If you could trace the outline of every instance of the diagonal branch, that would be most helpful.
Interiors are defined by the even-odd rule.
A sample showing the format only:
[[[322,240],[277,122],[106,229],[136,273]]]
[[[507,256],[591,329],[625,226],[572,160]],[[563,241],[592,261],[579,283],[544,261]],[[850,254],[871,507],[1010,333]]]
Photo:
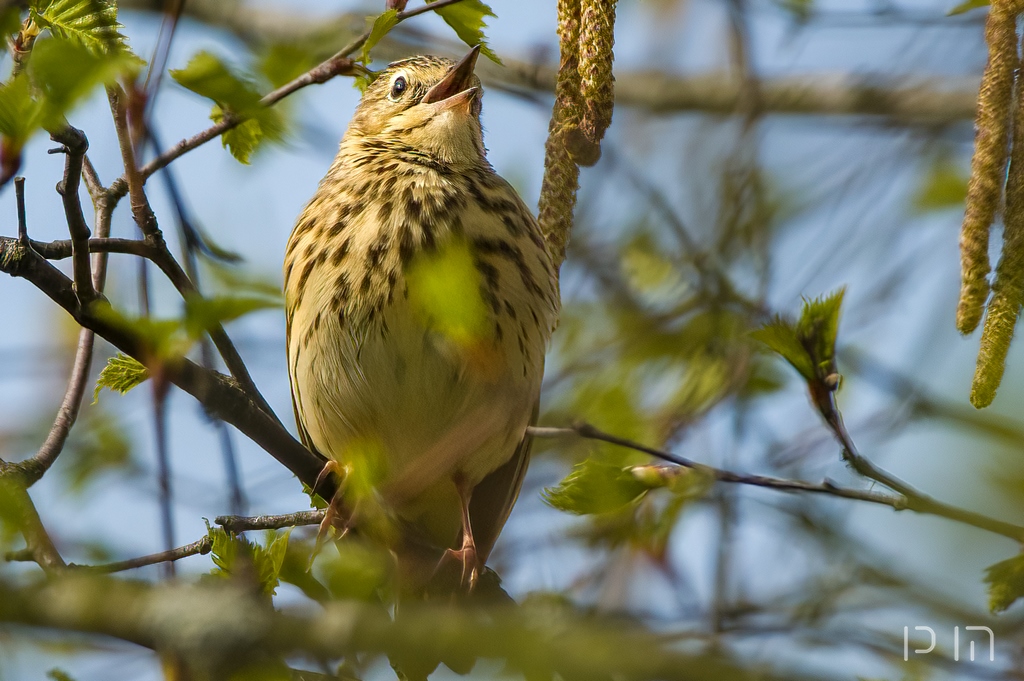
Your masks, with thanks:
[[[317,483],[325,461],[312,453],[292,437],[275,417],[262,409],[255,397],[235,380],[217,372],[203,368],[183,357],[163,367],[170,381],[197,399],[210,414],[234,426],[266,451],[324,498],[331,498],[337,487],[336,478],[332,475]],[[36,252],[23,246],[14,238],[0,237],[0,272],[26,279],[70,314],[81,325],[93,331],[126,354],[144,362],[155,352],[143,337],[132,329],[112,323],[108,318],[96,312],[106,304],[100,301],[84,308],[78,305],[71,281]]]
[[[371,34],[368,28],[333,55],[303,74],[264,96],[260,101],[261,106],[272,106],[297,91],[312,84],[322,84],[339,75],[351,75],[359,68],[350,56],[362,47]],[[191,137],[180,141],[141,168],[139,173],[143,182],[156,172],[184,154],[212,140],[244,122],[246,118],[229,113],[217,123]],[[424,13],[457,3],[462,0],[437,0],[431,3],[398,13],[397,23]],[[115,195],[123,196],[131,184],[129,175],[125,175],[112,185]]]
[[[895,480],[891,476],[872,466],[870,475],[858,468],[859,472],[893,488],[897,495],[839,487],[829,481],[814,483],[756,475],[738,473],[705,465],[661,449],[651,447],[607,433],[585,423],[578,423],[569,428],[532,427],[527,431],[535,437],[553,437],[576,436],[605,442],[641,452],[682,467],[707,471],[716,481],[767,488],[786,492],[822,494],[888,506],[898,511],[909,510],[924,514],[939,516],[1010,538],[1018,542],[1024,542],[1024,527],[1012,524],[934,500],[904,483],[897,489],[884,480]]]
[[[974,120],[978,87],[978,78],[897,77],[881,74],[808,73],[795,76],[761,78],[759,85],[759,109],[766,114],[885,118],[902,125],[945,125]],[[688,76],[655,69],[616,70],[615,104],[658,114],[693,112],[727,115],[736,114],[747,90],[744,81],[733,74],[712,72]],[[197,20],[227,30],[252,47],[277,43],[320,45],[337,40],[336,36],[357,33],[365,24],[364,12],[345,12],[328,19],[215,0],[189,0],[184,11]],[[546,63],[537,63],[503,54],[503,67],[481,63],[477,71],[486,86],[518,93],[552,93],[556,85],[556,68]],[[458,50],[456,44],[400,29],[391,32],[375,49],[375,54],[389,60],[423,52],[425,48],[435,51]],[[119,0],[120,7],[145,10],[154,6],[149,0]]]

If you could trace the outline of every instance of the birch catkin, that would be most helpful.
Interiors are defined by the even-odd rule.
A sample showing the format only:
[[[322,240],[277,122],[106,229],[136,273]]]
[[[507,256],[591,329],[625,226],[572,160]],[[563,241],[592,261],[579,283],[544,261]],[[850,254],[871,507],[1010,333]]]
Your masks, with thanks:
[[[978,408],[986,407],[993,401],[1004,372],[1006,359],[1024,296],[1024,89],[1018,84],[1011,125],[1012,137],[1009,172],[1006,182],[1006,195],[1004,215],[1003,249],[992,287],[993,294],[987,310],[971,394],[971,403]]]
[[[994,0],[987,19],[985,31],[989,54],[979,93],[976,121],[976,138],[966,205],[960,240],[962,272],[962,283],[956,322],[960,333],[969,334],[978,326],[989,291],[987,277],[990,271],[988,255],[989,230],[998,210],[1006,169],[1008,133],[1014,73],[1018,63],[1016,28],[1016,7],[1004,0]]]
[[[616,0],[583,0],[579,54],[581,82],[584,110],[576,143],[570,145],[570,150],[578,164],[587,166],[594,165],[600,157],[600,143],[612,118],[614,95],[614,78],[612,72]]]
[[[545,170],[539,205],[539,221],[556,268],[563,261],[572,221],[578,187],[579,165],[593,165],[600,158],[600,142],[611,120],[614,96],[612,70],[616,0],[558,0],[558,32],[560,43],[560,63],[556,82],[555,99],[545,152]]]
[[[578,185],[579,170],[567,148],[566,141],[569,131],[578,129],[582,119],[583,109],[579,68],[580,0],[558,0],[558,31],[560,46],[560,63],[556,81],[555,100],[545,150],[545,168],[540,197],[538,219],[556,269],[564,259],[569,233],[571,229]]]

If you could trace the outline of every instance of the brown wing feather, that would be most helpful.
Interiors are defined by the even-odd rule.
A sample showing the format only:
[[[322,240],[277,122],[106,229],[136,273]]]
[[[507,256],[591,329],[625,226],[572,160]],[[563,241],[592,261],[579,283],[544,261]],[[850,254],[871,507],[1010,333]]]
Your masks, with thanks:
[[[470,515],[477,552],[482,563],[486,561],[519,495],[528,465],[532,447],[532,437],[525,435],[510,460],[487,476],[474,488],[470,504]],[[540,403],[534,405],[530,425],[536,424]]]

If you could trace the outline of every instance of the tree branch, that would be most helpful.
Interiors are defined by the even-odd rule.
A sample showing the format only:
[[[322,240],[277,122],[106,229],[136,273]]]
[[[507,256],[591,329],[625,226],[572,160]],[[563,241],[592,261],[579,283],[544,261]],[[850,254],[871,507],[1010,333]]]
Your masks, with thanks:
[[[827,480],[822,483],[814,483],[763,476],[738,473],[705,465],[667,451],[651,447],[604,432],[587,423],[578,423],[569,428],[529,427],[527,432],[535,437],[553,437],[576,436],[605,442],[641,452],[670,463],[687,468],[708,471],[716,481],[767,488],[786,492],[822,494],[888,506],[897,511],[910,510],[924,514],[939,516],[1010,538],[1018,542],[1024,542],[1024,527],[998,520],[937,501],[904,484],[897,495],[840,487]],[[872,466],[872,470],[882,478],[896,480]],[[891,487],[886,481],[861,473]]]
[[[83,305],[87,304],[95,298],[97,294],[93,286],[91,275],[91,267],[87,243],[91,235],[83,214],[79,193],[84,156],[88,148],[87,138],[81,131],[68,125],[58,132],[51,134],[51,139],[61,144],[66,160],[63,180],[57,185],[57,191],[61,196],[72,245],[73,273],[76,292]]]
[[[309,510],[280,515],[264,515],[249,517],[233,515],[219,516],[215,518],[215,524],[222,526],[227,532],[238,533],[254,530],[279,529],[289,527],[321,524],[325,514],[324,510]]]
[[[16,588],[0,581],[0,621],[44,628],[110,636],[208,666],[205,671],[220,670],[219,677],[228,675],[230,661],[251,663],[299,654],[327,660],[349,655],[391,656],[403,660],[471,660],[477,658],[503,660],[511,669],[539,671],[573,679],[627,678],[632,680],[693,681],[713,679],[806,681],[807,677],[787,672],[783,678],[761,668],[751,673],[715,653],[685,653],[659,632],[611,618],[602,618],[547,601],[542,605],[521,607],[457,608],[448,602],[404,603],[399,617],[394,618],[377,603],[352,600],[328,603],[314,611],[276,610],[267,601],[228,581],[210,585],[153,585],[76,572],[38,585]]]
[[[266,451],[324,498],[331,498],[337,488],[336,476],[328,476],[317,486],[317,480],[325,461],[309,451],[289,434],[277,419],[262,409],[251,394],[242,388],[238,382],[215,371],[204,369],[184,357],[165,365],[168,379],[198,400],[210,414],[234,426]],[[70,280],[35,251],[21,246],[17,239],[0,236],[0,271],[26,279],[74,317],[79,324],[92,330],[123,352],[144,363],[154,351],[139,334],[96,313],[96,307],[106,303],[98,302],[86,308],[79,306]]]
[[[759,82],[759,108],[765,114],[828,116],[861,116],[882,117],[903,125],[942,125],[974,120],[979,78],[950,79],[814,73],[788,77],[762,78]],[[252,47],[279,42],[309,45],[337,44],[338,36],[358,34],[366,24],[363,13],[342,13],[333,18],[310,17],[214,0],[190,0],[185,11],[195,19],[230,31]],[[727,115],[736,114],[746,84],[734,74],[720,73],[686,76],[654,70],[630,71],[616,70],[615,104],[663,114],[691,111]],[[485,85],[515,92],[554,92],[556,67],[502,55],[504,67],[481,62],[476,70]],[[374,51],[383,59],[393,59],[430,50],[458,51],[458,44],[400,30],[390,32]],[[152,9],[150,0],[120,0],[123,8]]]
[[[212,543],[208,535],[189,544],[169,550],[136,558],[99,565],[92,566],[78,565],[71,563],[68,567],[96,573],[109,574],[167,562],[173,562],[190,556],[208,554],[212,548]]]
[[[264,96],[259,103],[264,106],[272,106],[286,97],[311,84],[322,84],[338,75],[351,74],[358,66],[348,57],[363,46],[369,36],[371,31],[367,29],[333,55],[303,74]],[[182,140],[142,167],[140,173],[143,181],[174,160],[244,122],[245,118],[229,113],[217,123],[191,137]],[[437,0],[432,3],[399,13],[397,17],[398,23],[410,18],[438,8],[454,4],[462,0]],[[130,186],[129,178],[123,177],[116,185],[119,191],[123,191],[122,187]]]
[[[19,466],[0,461],[0,496],[5,502],[6,510],[10,511],[12,516],[26,543],[26,547],[22,553],[27,559],[37,563],[44,571],[52,575],[67,567],[42,523],[37,511],[27,491],[23,475]]]

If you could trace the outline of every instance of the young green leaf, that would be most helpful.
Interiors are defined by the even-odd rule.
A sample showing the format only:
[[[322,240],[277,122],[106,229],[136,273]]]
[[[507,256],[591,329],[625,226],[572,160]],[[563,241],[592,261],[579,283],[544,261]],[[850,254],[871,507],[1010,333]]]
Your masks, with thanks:
[[[252,155],[256,150],[264,137],[263,131],[259,121],[254,119],[248,119],[222,134],[222,146],[228,150],[236,160],[245,165],[250,165]],[[210,118],[219,124],[223,117],[220,107],[216,104]]]
[[[461,40],[472,47],[480,44],[482,53],[494,62],[500,65],[502,60],[488,46],[483,30],[486,26],[485,17],[496,17],[491,8],[480,0],[464,0],[460,2],[449,5],[434,10],[456,33]]]
[[[994,613],[1005,611],[1018,599],[1024,595],[1024,554],[994,564],[988,567],[985,572],[984,582],[988,584],[989,604],[990,610]]]
[[[223,296],[208,298],[200,296],[190,296],[186,298],[184,323],[187,332],[192,338],[197,338],[217,325],[228,322],[255,311],[282,306],[282,301],[278,298],[247,296]]]
[[[297,43],[275,43],[260,51],[254,65],[255,71],[267,81],[271,87],[276,88],[283,86],[315,66],[319,61],[315,53],[312,49]]]
[[[589,458],[576,465],[570,473],[557,487],[544,489],[543,498],[548,504],[560,510],[577,515],[604,514],[620,510],[637,500],[651,488],[648,482],[638,479],[631,471],[620,466]]]
[[[264,139],[277,140],[284,135],[285,123],[281,112],[261,104],[261,96],[251,81],[233,72],[215,55],[205,51],[196,54],[184,68],[170,71],[171,76],[182,86],[215,102],[211,115],[212,120],[219,122],[228,114],[245,119],[243,123],[222,135],[222,143],[240,162],[248,164],[252,153]]]
[[[13,153],[18,153],[33,133],[41,128],[44,117],[44,109],[42,101],[33,97],[27,74],[21,73],[0,86],[0,132]]]
[[[209,98],[235,113],[246,114],[259,107],[260,95],[251,82],[236,74],[216,56],[209,52],[203,51],[193,56],[184,69],[175,69],[168,71],[173,79],[184,87],[202,96]]]
[[[395,9],[388,9],[375,17],[367,40],[364,42],[360,56],[359,61],[365,65],[369,63],[371,49],[378,44],[381,39],[398,23],[398,11]]]
[[[801,316],[796,325],[779,316],[751,334],[755,339],[763,342],[783,357],[808,381],[822,381],[835,373],[835,350],[841,307],[845,289],[840,290],[820,298],[804,300]]]
[[[800,373],[806,379],[811,381],[814,377],[814,364],[808,352],[800,342],[794,325],[789,321],[777,315],[773,320],[751,334],[753,338],[765,344],[772,350],[780,355]]]
[[[236,577],[255,580],[259,585],[262,593],[267,596],[273,596],[279,583],[279,577],[287,552],[290,530],[280,535],[272,531],[268,532],[265,547],[240,536],[231,535],[221,528],[214,528],[207,524],[209,536],[211,540],[211,554],[215,567],[211,574],[223,577]]]
[[[87,490],[91,484],[105,474],[111,472],[132,473],[138,470],[131,456],[131,444],[123,425],[109,412],[97,406],[84,411],[71,433],[65,449],[67,455],[62,457],[59,469],[61,480],[70,494],[79,494]]]
[[[958,166],[947,159],[940,159],[932,165],[914,197],[913,204],[916,211],[923,212],[956,208],[962,210],[967,194],[968,176]]]
[[[113,83],[124,74],[137,70],[142,62],[128,52],[98,53],[74,41],[55,37],[39,41],[34,48],[29,68],[33,83],[43,94],[43,126],[51,128],[61,125],[65,115],[97,86]]]
[[[76,42],[96,53],[106,53],[127,50],[126,39],[120,31],[123,27],[117,20],[117,8],[115,3],[108,0],[54,0],[41,7],[34,7],[29,10],[31,18],[39,27],[50,30],[53,35]]]
[[[98,376],[93,398],[93,404],[97,403],[101,389],[105,387],[121,394],[126,393],[149,378],[149,373],[145,366],[134,359],[121,353],[109,359],[107,364]]]
[[[801,316],[796,328],[798,337],[802,345],[808,349],[814,362],[819,379],[833,371],[835,351],[841,307],[845,292],[844,287],[826,296],[804,300]]]
[[[52,668],[46,672],[46,677],[52,681],[76,681],[70,674],[59,668]]]

